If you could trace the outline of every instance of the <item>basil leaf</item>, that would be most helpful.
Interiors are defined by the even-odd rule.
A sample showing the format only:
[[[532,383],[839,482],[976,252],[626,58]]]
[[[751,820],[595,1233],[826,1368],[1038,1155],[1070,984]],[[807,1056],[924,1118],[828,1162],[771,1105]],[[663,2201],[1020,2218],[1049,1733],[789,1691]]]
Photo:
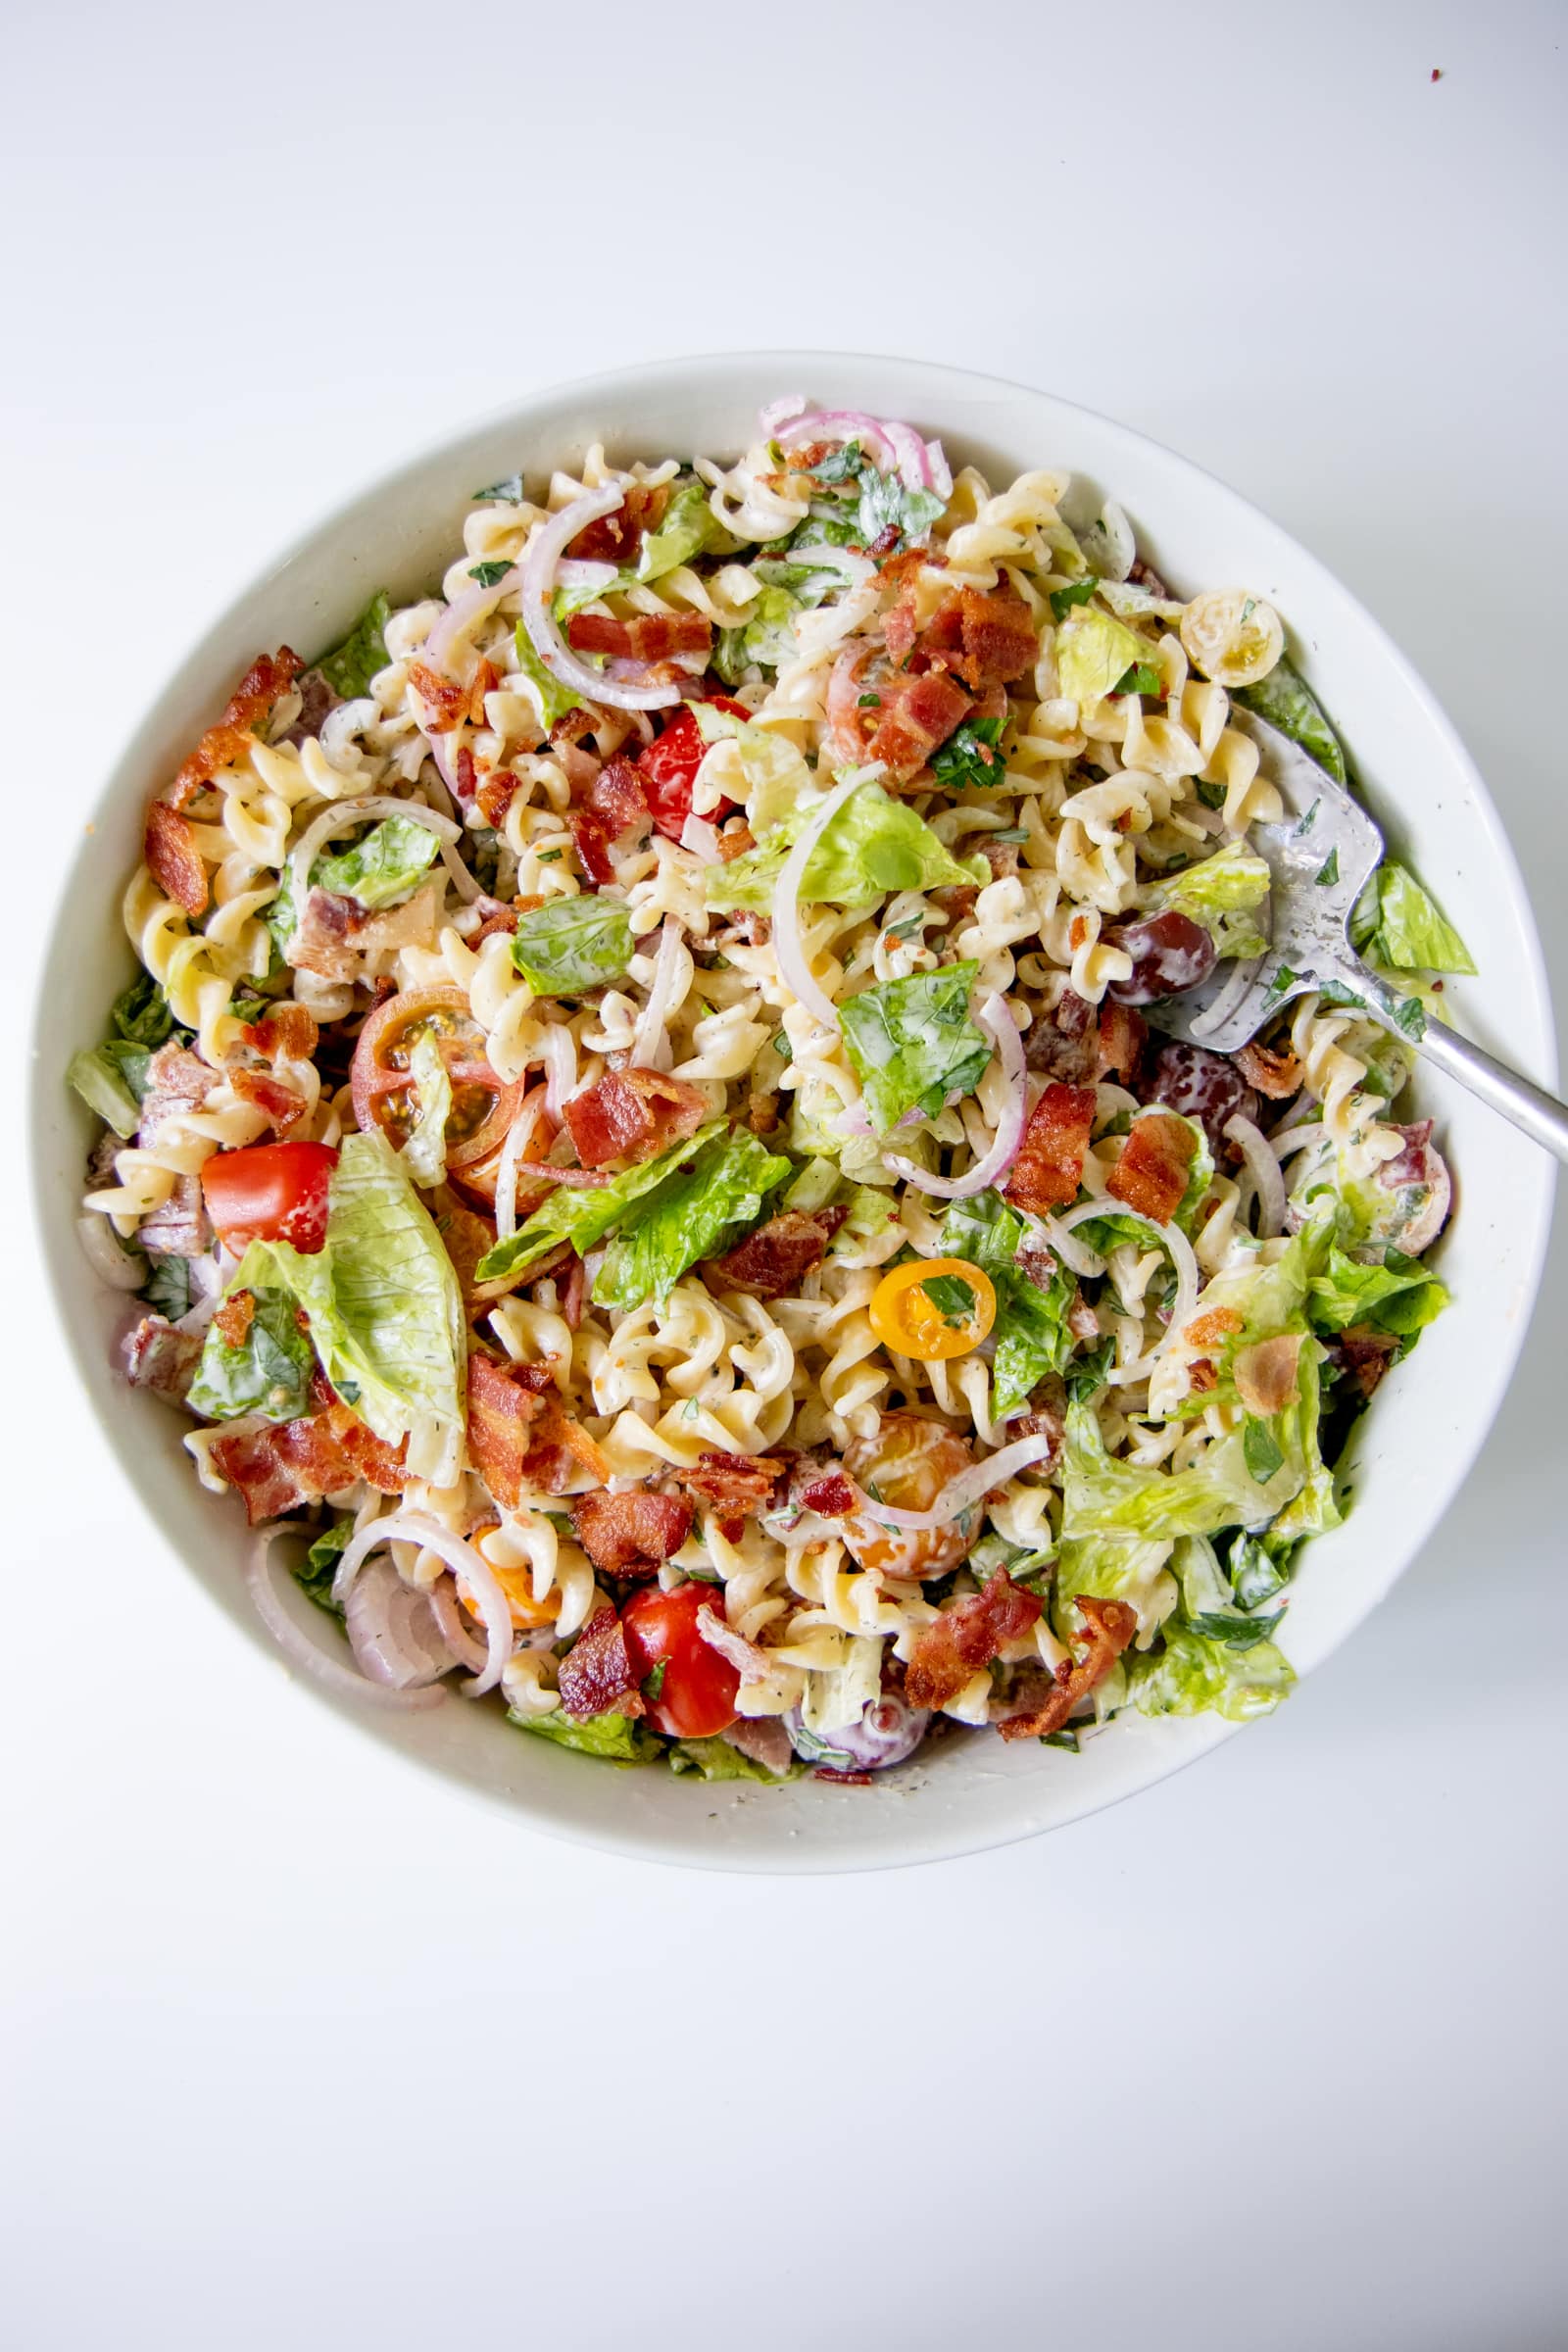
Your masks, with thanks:
[[[1243,1454],[1248,1472],[1258,1485],[1266,1485],[1284,1464],[1284,1452],[1267,1421],[1249,1414],[1245,1421]]]
[[[308,1410],[315,1356],[309,1338],[299,1328],[296,1299],[289,1291],[259,1286],[254,1279],[258,1266],[267,1271],[266,1261],[257,1259],[253,1244],[226,1294],[230,1299],[248,1291],[254,1301],[252,1319],[239,1347],[228,1345],[217,1320],[209,1325],[198,1369],[187,1398],[190,1410],[214,1421],[255,1412],[275,1423],[297,1418]]]
[[[1051,591],[1049,600],[1054,620],[1059,623],[1064,619],[1068,611],[1074,607],[1089,604],[1099,585],[1098,577],[1091,574],[1067,587]]]
[[[976,1294],[972,1286],[960,1277],[953,1275],[939,1275],[925,1278],[918,1287],[950,1328],[962,1328],[973,1319],[977,1305]]]
[[[514,567],[509,561],[484,561],[468,567],[468,575],[480,586],[486,588],[498,586]]]
[[[846,1001],[838,1009],[847,1053],[860,1082],[873,1130],[885,1137],[907,1109],[916,1108],[926,1117],[936,1117],[949,1098],[971,1093],[991,1058],[991,1042],[969,1016],[969,996],[979,968],[975,960],[966,961],[874,986]]]
[[[625,974],[633,954],[633,942],[628,911],[622,903],[588,895],[558,899],[519,915],[513,937],[512,960],[537,996],[579,995]]]
[[[1252,685],[1234,690],[1232,700],[1255,713],[1300,747],[1342,785],[1348,782],[1348,763],[1338,739],[1310,689],[1288,659],[1282,657],[1266,677]]]

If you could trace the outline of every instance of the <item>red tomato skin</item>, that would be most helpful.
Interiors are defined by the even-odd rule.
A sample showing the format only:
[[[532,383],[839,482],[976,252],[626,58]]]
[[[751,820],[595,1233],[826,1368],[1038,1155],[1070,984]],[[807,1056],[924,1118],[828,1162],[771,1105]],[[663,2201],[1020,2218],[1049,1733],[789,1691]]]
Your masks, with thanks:
[[[239,1252],[253,1240],[285,1243],[307,1255],[322,1249],[326,1231],[330,1175],[339,1155],[336,1148],[313,1142],[287,1142],[221,1152],[207,1161],[201,1171],[204,1200],[213,1222],[227,1247]]]
[[[693,785],[707,748],[690,706],[683,706],[636,761],[656,828],[677,842],[691,809]],[[743,706],[727,697],[710,697],[712,706],[748,721],[753,714]],[[715,822],[731,811],[733,806],[726,802],[713,813]]]
[[[661,1659],[665,1661],[665,1675],[657,1699],[649,1699],[647,1720],[654,1729],[672,1739],[702,1739],[719,1734],[736,1720],[735,1698],[740,1685],[737,1671],[703,1640],[696,1623],[698,1611],[706,1603],[722,1615],[722,1596],[717,1587],[693,1582],[665,1593],[654,1585],[636,1593],[622,1610],[622,1625],[631,1661],[641,1684]]]

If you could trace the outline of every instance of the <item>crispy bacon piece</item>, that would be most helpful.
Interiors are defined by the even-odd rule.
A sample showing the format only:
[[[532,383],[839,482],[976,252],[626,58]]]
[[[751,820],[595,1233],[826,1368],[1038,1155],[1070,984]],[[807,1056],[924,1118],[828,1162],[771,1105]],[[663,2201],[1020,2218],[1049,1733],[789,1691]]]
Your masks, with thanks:
[[[199,1177],[178,1177],[168,1199],[140,1223],[136,1238],[141,1247],[152,1253],[192,1258],[203,1256],[212,1248],[213,1228],[207,1214]]]
[[[1039,655],[1038,631],[1025,602],[1010,590],[981,591],[967,586],[948,593],[915,643],[913,658],[915,667],[926,664],[955,671],[976,695],[1004,686],[1031,667]]]
[[[600,884],[614,880],[614,871],[610,853],[613,843],[631,834],[646,831],[652,819],[640,775],[632,761],[617,755],[594,775],[583,804],[568,814],[580,860],[591,879]]]
[[[1080,1185],[1096,1108],[1095,1089],[1054,1083],[1049,1084],[1029,1117],[1020,1151],[1003,1194],[1006,1200],[1029,1213],[1040,1214],[1074,1201]]]
[[[1205,1394],[1216,1388],[1218,1381],[1218,1371],[1212,1360],[1206,1357],[1198,1357],[1188,1366],[1189,1386],[1192,1393],[1200,1395]]]
[[[1004,1570],[996,1572],[979,1592],[952,1603],[915,1638],[906,1675],[906,1702],[915,1709],[938,1709],[952,1701],[976,1672],[990,1663],[1007,1643],[1027,1633],[1042,1613],[1039,1597],[1012,1583]]]
[[[254,1320],[256,1302],[254,1294],[248,1290],[241,1290],[228,1296],[218,1308],[213,1319],[226,1346],[234,1349],[242,1348]]]
[[[543,1399],[477,1348],[469,1354],[467,1374],[467,1446],[469,1457],[495,1500],[510,1511],[521,1507],[524,1489],[524,1466],[533,1442],[531,1426],[543,1414]]]
[[[1299,1058],[1293,1050],[1272,1051],[1254,1040],[1238,1049],[1232,1058],[1250,1084],[1260,1094],[1275,1100],[1285,1100],[1295,1095],[1301,1085],[1302,1069]]]
[[[1033,1475],[1044,1476],[1054,1470],[1060,1459],[1065,1434],[1066,1394],[1064,1384],[1054,1376],[1047,1376],[1047,1382],[1041,1385],[1036,1409],[1008,1418],[1005,1428],[1009,1441],[1043,1435],[1051,1440],[1052,1451],[1031,1466]]]
[[[272,656],[262,656],[246,674],[227,705],[220,721],[203,734],[195,752],[181,764],[168,799],[176,809],[184,809],[217,771],[247,754],[255,725],[292,684],[302,667],[298,657],[285,645]]]
[[[678,1551],[692,1531],[693,1506],[681,1497],[641,1490],[621,1494],[590,1493],[573,1497],[570,1513],[577,1538],[597,1568],[612,1576],[634,1578],[654,1575],[662,1563]]]
[[[1148,1024],[1134,1006],[1106,999],[1100,1007],[1097,1035],[1098,1049],[1098,1078],[1114,1077],[1130,1084],[1137,1074],[1148,1042]]]
[[[161,1315],[144,1316],[122,1340],[122,1361],[126,1379],[132,1386],[145,1388],[173,1402],[184,1402],[202,1353],[203,1342],[197,1334],[181,1332]]]
[[[468,714],[468,688],[459,684],[444,672],[415,659],[409,665],[409,681],[425,707],[424,721],[427,732],[444,733],[454,730]]]
[[[486,722],[485,698],[500,686],[501,674],[487,658],[481,658],[467,686],[466,714],[472,725],[483,726]],[[458,797],[465,800],[471,798],[473,767],[471,756],[465,746],[459,753],[454,764],[459,788]]]
[[[553,1389],[541,1398],[542,1408],[522,1468],[523,1485],[550,1495],[564,1495],[582,1471],[604,1486],[611,1475],[610,1464],[591,1435],[565,1412],[558,1393]]]
[[[1091,1086],[1100,1074],[1100,1056],[1095,1005],[1067,986],[1053,1008],[1038,1015],[1025,1039],[1025,1057],[1027,1066],[1066,1085]]]
[[[811,1211],[786,1210],[770,1219],[722,1256],[704,1261],[701,1271],[710,1284],[731,1288],[765,1299],[794,1292],[802,1278],[821,1262],[832,1240],[848,1213],[846,1206],[830,1206]]]
[[[805,1508],[822,1517],[841,1517],[851,1515],[858,1507],[858,1500],[854,1487],[843,1471],[835,1469],[812,1479],[802,1488],[799,1499]]]
[[[195,1054],[170,1041],[153,1054],[148,1066],[136,1141],[144,1151],[156,1144],[161,1128],[170,1117],[198,1109],[217,1081],[217,1073]]]
[[[1162,1224],[1168,1222],[1185,1192],[1198,1141],[1184,1120],[1171,1112],[1145,1112],[1136,1119],[1107,1184],[1107,1192],[1137,1212]]]
[[[566,630],[568,644],[576,651],[650,663],[684,654],[706,654],[711,646],[711,626],[700,613],[640,614],[628,621],[580,612],[569,618]]]
[[[241,1492],[252,1526],[352,1486],[360,1474],[338,1440],[332,1413],[320,1413],[270,1428],[228,1432],[214,1442],[210,1452],[221,1475]]]
[[[1081,1595],[1077,1603],[1088,1633],[1089,1646],[1084,1659],[1073,1664],[1064,1660],[1057,1669],[1054,1687],[1042,1702],[1003,1719],[997,1727],[1004,1740],[1038,1737],[1061,1729],[1079,1701],[1104,1679],[1138,1632],[1137,1610],[1122,1602]]]
[[[1183,1344],[1199,1348],[1211,1347],[1240,1332],[1244,1327],[1242,1314],[1234,1308],[1223,1306],[1206,1310],[1187,1322],[1180,1336]]]
[[[395,1449],[378,1436],[347,1406],[335,1399],[325,1415],[330,1434],[357,1475],[385,1495],[403,1493],[409,1484],[409,1474],[404,1466],[408,1441],[405,1437]]]
[[[318,1042],[319,1032],[315,1018],[304,1006],[294,1003],[284,1003],[274,1006],[258,1022],[245,1028],[243,1034],[248,1045],[270,1060],[301,1060],[314,1057]]]
[[[682,1486],[710,1509],[720,1533],[731,1543],[740,1541],[746,1517],[755,1516],[769,1508],[790,1465],[782,1458],[705,1451],[694,1467],[680,1474]]]
[[[719,855],[722,861],[728,864],[757,847],[756,838],[743,818],[727,820],[723,830],[717,835]]]
[[[1344,1374],[1353,1381],[1363,1399],[1369,1400],[1391,1365],[1400,1344],[1396,1336],[1370,1326],[1358,1325],[1346,1328],[1329,1345],[1329,1357]]]
[[[228,1073],[230,1089],[244,1101],[263,1111],[276,1132],[281,1136],[304,1115],[307,1107],[304,1098],[296,1089],[267,1073],[241,1067],[232,1069]]]
[[[368,914],[353,900],[314,888],[309,891],[302,916],[286,951],[286,960],[294,967],[309,970],[329,981],[349,984],[362,976],[366,957],[407,946],[429,946],[434,939],[437,885],[426,885],[401,905]]]
[[[209,904],[209,888],[206,869],[198,850],[195,831],[190,819],[165,799],[149,804],[144,834],[144,858],[156,883],[193,918],[202,915]]]
[[[480,1305],[487,1307],[494,1303],[494,1297],[481,1298],[476,1285],[476,1267],[497,1240],[494,1223],[468,1206],[456,1192],[444,1187],[432,1200],[432,1209],[444,1245],[458,1277],[466,1307],[471,1312]]]
[[[604,562],[624,567],[635,564],[644,531],[657,530],[670,496],[667,484],[653,486],[631,484],[620,508],[585,526],[566,547],[565,556],[570,561]]]
[[[634,1065],[608,1073],[564,1104],[564,1117],[584,1168],[598,1169],[621,1158],[642,1162],[694,1134],[708,1115],[707,1099],[698,1087],[659,1072]]]
[[[573,1251],[564,1284],[561,1288],[561,1311],[570,1330],[574,1332],[580,1328],[586,1299],[586,1270],[582,1259]]]
[[[1297,1396],[1298,1359],[1302,1343],[1301,1334],[1284,1334],[1257,1343],[1238,1352],[1233,1367],[1238,1396],[1248,1412],[1266,1419],[1280,1412]]]
[[[558,1679],[563,1709],[575,1720],[586,1720],[613,1710],[633,1719],[647,1712],[626,1644],[623,1628],[613,1609],[608,1606],[596,1612],[563,1661]]]
[[[497,767],[480,776],[475,787],[475,797],[482,814],[493,829],[501,830],[512,801],[519,787],[519,780],[510,768]]]
[[[956,681],[939,670],[917,675],[891,674],[877,685],[881,709],[866,713],[877,722],[866,749],[867,760],[882,761],[896,781],[907,781],[924,767],[932,751],[952,734],[970,708],[970,697]]]

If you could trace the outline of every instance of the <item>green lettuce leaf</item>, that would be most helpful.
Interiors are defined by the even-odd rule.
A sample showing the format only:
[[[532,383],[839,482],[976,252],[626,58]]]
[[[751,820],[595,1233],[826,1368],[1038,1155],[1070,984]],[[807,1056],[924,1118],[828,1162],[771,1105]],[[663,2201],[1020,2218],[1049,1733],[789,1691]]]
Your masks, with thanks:
[[[189,1312],[194,1302],[191,1261],[173,1254],[152,1253],[147,1258],[149,1272],[138,1294],[157,1313],[161,1313],[168,1321],[176,1322]]]
[[[669,501],[658,531],[645,534],[635,576],[636,581],[647,584],[682,564],[689,564],[714,537],[716,529],[706,486],[699,480],[679,486]]]
[[[111,1011],[111,1028],[115,1037],[151,1052],[168,1040],[174,1026],[172,1012],[163,989],[148,973],[142,972],[116,1000]]]
[[[139,1099],[108,1046],[76,1053],[67,1065],[66,1079],[90,1109],[123,1141],[134,1137],[140,1121]],[[140,1055],[144,1067],[146,1055]]]
[[[138,1126],[151,1054],[175,1029],[166,995],[149,974],[142,973],[115,1000],[110,1018],[110,1035],[100,1047],[77,1053],[67,1066],[67,1080],[88,1105],[124,1141],[134,1136]]]
[[[378,591],[345,639],[312,665],[343,700],[354,700],[366,695],[372,679],[389,662],[383,631],[393,610],[386,591]]]
[[[537,996],[576,996],[622,976],[630,963],[634,946],[627,909],[623,904],[595,894],[557,899],[520,914],[513,937],[513,961]]]
[[[330,1614],[341,1617],[342,1612],[333,1597],[333,1587],[341,1554],[353,1535],[355,1524],[353,1514],[344,1513],[335,1518],[327,1529],[312,1543],[303,1562],[292,1566],[293,1574],[311,1598]]]
[[[1060,693],[1086,708],[1118,691],[1127,672],[1146,662],[1152,650],[1152,643],[1103,612],[1092,608],[1070,613],[1057,629],[1055,647]]]
[[[546,729],[553,728],[570,710],[586,708],[581,699],[555,677],[538,655],[523,621],[518,619],[514,632],[516,667],[535,689],[539,703],[542,721]]]
[[[1214,1533],[1236,1524],[1254,1529],[1264,1526],[1301,1490],[1309,1472],[1300,1442],[1299,1405],[1277,1417],[1274,1427],[1281,1433],[1280,1464],[1267,1481],[1255,1480],[1248,1466],[1242,1433],[1219,1440],[1190,1468],[1174,1474],[1111,1457],[1105,1451],[1096,1411],[1088,1402],[1074,1400],[1068,1405],[1062,1478],[1064,1538],[1123,1534],[1150,1540]],[[1302,1349],[1303,1363],[1316,1375],[1309,1347]],[[1315,1429],[1316,1385],[1314,1376],[1312,1402]]]
[[[1343,786],[1348,782],[1348,764],[1342,747],[1313,694],[1289,660],[1282,657],[1268,676],[1250,686],[1234,690],[1232,699],[1269,723],[1301,748]]]
[[[765,1194],[790,1174],[790,1160],[773,1154],[747,1129],[714,1136],[699,1152],[689,1173],[672,1173],[657,1190],[632,1206],[619,1225],[595,1281],[593,1296],[596,1304],[630,1309],[653,1299],[662,1304],[679,1276],[702,1257],[717,1253],[761,1217]]]
[[[1074,1603],[1081,1596],[1122,1600],[1136,1608],[1143,1628],[1157,1624],[1174,1604],[1177,1590],[1165,1567],[1172,1548],[1169,1541],[1116,1536],[1077,1537],[1064,1534],[1058,1547],[1051,1611],[1053,1624],[1060,1640],[1070,1641],[1081,1636],[1082,1623]]]
[[[658,1760],[662,1742],[641,1723],[615,1711],[578,1721],[561,1710],[542,1716],[525,1716],[509,1709],[509,1720],[518,1729],[553,1741],[558,1744],[622,1766],[640,1765]]]
[[[851,440],[810,469],[814,479],[823,485],[854,484],[859,489],[856,524],[860,542],[869,549],[891,526],[899,535],[899,545],[909,545],[923,538],[945,511],[945,501],[933,492],[908,490],[898,473],[884,474],[866,458],[858,442]]]
[[[223,1420],[258,1412],[270,1422],[283,1422],[306,1414],[316,1360],[310,1340],[298,1327],[296,1298],[291,1289],[267,1287],[273,1273],[268,1245],[253,1242],[224,1296],[248,1290],[255,1299],[254,1313],[244,1340],[238,1348],[228,1346],[216,1321],[208,1326],[199,1366],[187,1398],[190,1410],[210,1420]]]
[[[452,1082],[435,1036],[427,1025],[419,1030],[409,1055],[409,1071],[415,1083],[419,1115],[400,1154],[407,1174],[423,1190],[442,1183],[446,1169],[446,1132],[453,1105]]]
[[[847,1054],[859,1081],[873,1130],[885,1137],[907,1109],[916,1108],[926,1117],[937,1116],[949,1097],[968,1094],[977,1084],[991,1057],[991,1042],[969,1016],[969,998],[979,965],[972,959],[870,987],[838,1006]]]
[[[689,705],[704,742],[710,745],[726,738],[735,741],[747,786],[746,805],[749,826],[759,840],[794,811],[803,795],[809,797],[817,791],[816,780],[800,750],[783,735],[746,720],[708,702]]]
[[[1263,954],[1268,942],[1252,915],[1270,898],[1270,870],[1264,858],[1239,845],[1232,845],[1167,877],[1147,892],[1147,912],[1177,911],[1200,923],[1210,934],[1220,956],[1243,959]]]
[[[1309,1285],[1311,1322],[1318,1331],[1336,1332],[1363,1323],[1402,1336],[1409,1336],[1433,1321],[1449,1304],[1449,1295],[1443,1283],[1419,1260],[1391,1248],[1385,1250],[1382,1263],[1365,1264],[1348,1255],[1336,1243],[1331,1247],[1323,1272],[1314,1275]]]
[[[719,1737],[676,1741],[668,1751],[667,1760],[671,1771],[679,1775],[699,1773],[705,1781],[715,1782],[746,1780],[777,1786],[801,1776],[807,1765],[796,1758],[783,1774],[774,1774]]]
[[[1047,1289],[1040,1288],[1019,1271],[1015,1262],[1026,1236],[1025,1221],[991,1189],[950,1205],[943,1222],[942,1254],[968,1260],[990,1274],[997,1298],[992,1374],[991,1418],[1001,1420],[1019,1406],[1044,1377],[1064,1369],[1074,1343],[1064,1321],[1075,1295],[1075,1282],[1058,1264]]]
[[[372,826],[346,849],[318,857],[311,867],[311,884],[338,896],[351,898],[368,910],[378,910],[409,897],[439,854],[438,838],[426,827],[407,818],[391,817]]]
[[[709,1123],[692,1137],[615,1177],[602,1187],[578,1190],[561,1186],[511,1236],[498,1242],[478,1264],[477,1279],[485,1283],[520,1272],[562,1241],[568,1241],[582,1256],[625,1216],[631,1205],[655,1190],[682,1162],[694,1158],[705,1145],[723,1131],[722,1120]]]
[[[1272,1711],[1290,1691],[1297,1677],[1273,1642],[1263,1638],[1240,1648],[1228,1640],[1207,1638],[1192,1625],[1167,1624],[1161,1646],[1148,1653],[1131,1653],[1125,1662],[1129,1701],[1146,1715],[1187,1715],[1212,1711],[1233,1722],[1247,1721]]]
[[[1459,934],[1449,925],[1428,893],[1409,871],[1393,859],[1384,859],[1368,888],[1375,893],[1375,919],[1368,929],[1363,917],[1363,902],[1358,902],[1354,920],[1360,951],[1375,962],[1396,972],[1427,971],[1474,975],[1478,969]]]
[[[886,893],[989,881],[990,869],[983,858],[956,861],[929,825],[906,802],[892,797],[873,779],[850,795],[832,818],[808,858],[798,896],[801,903],[828,902],[847,906],[869,905]],[[711,909],[769,911],[789,853],[812,811],[799,806],[760,838],[756,848],[728,863],[710,867],[705,877],[705,897]]]

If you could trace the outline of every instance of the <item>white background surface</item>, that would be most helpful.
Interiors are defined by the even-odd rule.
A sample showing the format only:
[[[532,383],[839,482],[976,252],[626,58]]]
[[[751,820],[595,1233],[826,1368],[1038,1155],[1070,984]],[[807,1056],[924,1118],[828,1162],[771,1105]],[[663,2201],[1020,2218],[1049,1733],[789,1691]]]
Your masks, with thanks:
[[[1104,2346],[1541,2347],[1568,2342],[1563,2101],[1562,1331],[1568,1277],[1562,1241],[1509,1403],[1460,1502],[1385,1609],[1283,1711],[1177,1781],[1050,1840],[929,1871],[843,1881],[722,1881],[612,1861],[534,1838],[364,1747],[227,1635],[123,1494],[69,1386],[20,1210],[5,1219],[7,1558],[0,2337],[8,2347],[421,2345],[479,2329],[567,2349],[1089,2341]],[[3,650],[11,822],[49,815],[9,863],[10,957],[28,986],[75,821],[144,701],[216,608],[328,502],[422,441],[541,382],[647,357],[758,343],[898,349],[1027,379],[1120,416],[1217,470],[1307,541],[1378,613],[1443,695],[1511,827],[1568,1004],[1562,690],[1565,18],[1548,5],[1273,11],[1216,6],[627,9],[29,7],[11,0]]]

